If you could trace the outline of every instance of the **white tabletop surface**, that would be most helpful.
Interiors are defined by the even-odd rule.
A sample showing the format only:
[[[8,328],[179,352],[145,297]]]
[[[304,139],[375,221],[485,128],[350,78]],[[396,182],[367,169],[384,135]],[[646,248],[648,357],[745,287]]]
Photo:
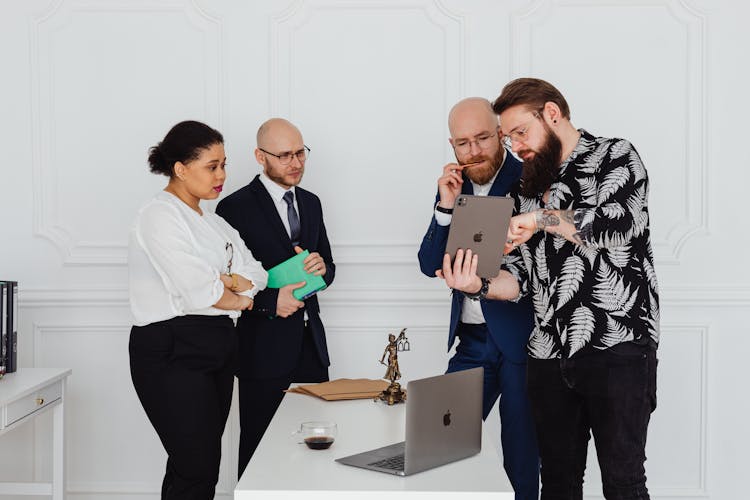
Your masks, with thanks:
[[[485,427],[482,438],[482,451],[475,456],[407,477],[402,477],[353,467],[337,463],[335,459],[404,440],[405,404],[390,406],[368,400],[327,402],[311,396],[287,393],[235,490],[235,500],[297,498],[303,493],[306,500],[342,498],[393,500],[403,498],[453,499],[458,498],[504,500],[512,500],[514,495],[495,448]],[[337,423],[338,435],[333,445],[328,450],[310,450],[293,435],[302,421],[331,420]]]
[[[5,374],[0,381],[0,406],[32,393],[45,386],[55,381],[66,377],[71,374],[71,369],[51,368],[19,368],[16,372]]]

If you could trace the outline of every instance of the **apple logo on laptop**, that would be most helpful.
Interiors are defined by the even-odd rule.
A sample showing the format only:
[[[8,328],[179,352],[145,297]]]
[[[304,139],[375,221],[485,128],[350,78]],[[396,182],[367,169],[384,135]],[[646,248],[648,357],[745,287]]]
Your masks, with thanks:
[[[473,238],[474,242],[481,242],[483,238],[483,233],[482,231],[478,231],[480,232],[474,234]]]
[[[443,417],[443,422],[444,426],[449,426],[451,423],[451,416],[450,409]]]

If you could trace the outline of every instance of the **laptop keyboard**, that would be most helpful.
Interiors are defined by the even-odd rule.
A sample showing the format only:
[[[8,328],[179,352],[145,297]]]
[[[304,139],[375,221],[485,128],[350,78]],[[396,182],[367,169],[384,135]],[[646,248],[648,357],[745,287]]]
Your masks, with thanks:
[[[371,466],[393,470],[404,470],[404,454],[400,454],[395,456],[384,459],[369,464],[367,465]]]

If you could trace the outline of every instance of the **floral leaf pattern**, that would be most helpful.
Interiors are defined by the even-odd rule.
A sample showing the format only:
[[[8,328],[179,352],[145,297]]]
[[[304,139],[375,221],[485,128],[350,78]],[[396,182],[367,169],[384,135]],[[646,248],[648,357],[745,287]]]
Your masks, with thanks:
[[[581,306],[574,311],[570,319],[570,325],[567,334],[570,350],[569,355],[571,356],[587,344],[590,340],[593,334],[595,327],[595,318],[593,312],[585,306]]]
[[[625,140],[620,140],[611,146],[609,153],[610,158],[614,160],[621,157],[626,154],[629,154],[632,148],[629,142]]]
[[[536,272],[537,278],[541,281],[546,282],[549,280],[549,276],[548,269],[546,264],[545,245],[541,243],[537,248],[534,253],[534,259],[537,264],[536,268]]]
[[[630,260],[630,245],[619,247],[614,247],[607,250],[607,260],[613,265],[620,269],[625,268],[628,264]]]
[[[582,203],[588,205],[596,205],[596,197],[597,193],[598,183],[595,177],[585,177],[581,179],[577,179],[580,189],[580,194],[582,198]]]
[[[581,256],[586,258],[588,262],[588,270],[594,266],[596,260],[600,253],[595,247],[589,246],[583,246],[579,245],[575,247],[574,252]]]
[[[534,306],[536,327],[529,340],[528,351],[532,357],[543,359],[571,356],[582,350],[606,349],[623,342],[658,345],[660,320],[658,286],[650,240],[648,204],[648,175],[636,150],[628,140],[596,137],[581,129],[581,137],[572,154],[562,165],[545,204],[541,198],[526,198],[515,192],[516,205],[522,213],[542,208],[574,210],[574,220],[583,244],[575,244],[559,236],[546,233],[536,235],[519,248],[523,271],[514,273],[521,281],[522,293],[531,293]]]
[[[618,203],[614,202],[612,203],[608,203],[602,206],[602,212],[608,217],[612,219],[618,219],[624,216],[626,212],[624,207]]]
[[[609,315],[607,315],[606,331],[602,335],[601,339],[602,347],[607,348],[611,347],[622,342],[630,341],[634,338],[632,330],[627,327]]]
[[[624,166],[616,168],[605,177],[598,190],[598,204],[602,204],[610,198],[610,196],[623,187],[627,182],[630,177],[630,170]]]
[[[585,268],[583,261],[580,257],[574,255],[566,260],[562,268],[562,273],[558,283],[558,304],[556,309],[559,309],[572,299],[574,295],[578,292],[580,286],[584,278]]]
[[[572,192],[568,186],[562,183],[554,183],[550,188],[550,192],[548,204],[551,207],[560,207],[563,200],[572,196]]]
[[[554,354],[557,349],[553,336],[547,333],[542,331],[537,327],[533,330],[529,340],[528,347],[529,353],[534,357],[540,359],[549,359],[554,357]]]

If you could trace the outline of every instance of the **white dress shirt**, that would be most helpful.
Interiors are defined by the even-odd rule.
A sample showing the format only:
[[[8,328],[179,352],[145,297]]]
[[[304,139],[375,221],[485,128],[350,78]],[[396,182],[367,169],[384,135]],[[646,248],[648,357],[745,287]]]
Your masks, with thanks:
[[[140,209],[130,233],[129,244],[129,292],[131,309],[135,318],[135,325],[139,326],[190,314],[212,316],[227,315],[233,318],[239,317],[241,311],[216,309],[213,305],[222,297],[225,288],[219,274],[227,274],[230,256],[232,260],[231,271],[251,280],[255,286],[242,294],[252,298],[259,291],[266,287],[267,273],[245,245],[238,232],[218,215],[205,211],[200,215],[177,197],[169,192],[162,191]]]
[[[288,207],[287,202],[282,198],[287,191],[283,188],[267,177],[265,173],[261,173],[259,177],[260,180],[270,195],[279,214],[281,220],[286,230],[291,239],[291,232],[288,217]],[[294,194],[294,207],[299,217],[300,215],[295,188],[293,185],[289,190]]]
[[[481,305],[479,300],[472,300],[464,297],[460,321],[469,324],[481,324],[486,322],[482,312]],[[474,195],[481,196],[487,196],[500,170],[498,171],[487,184],[479,185],[472,181],[473,191]],[[447,214],[435,210],[435,216],[437,224],[444,226],[450,225],[452,218],[451,214]]]

